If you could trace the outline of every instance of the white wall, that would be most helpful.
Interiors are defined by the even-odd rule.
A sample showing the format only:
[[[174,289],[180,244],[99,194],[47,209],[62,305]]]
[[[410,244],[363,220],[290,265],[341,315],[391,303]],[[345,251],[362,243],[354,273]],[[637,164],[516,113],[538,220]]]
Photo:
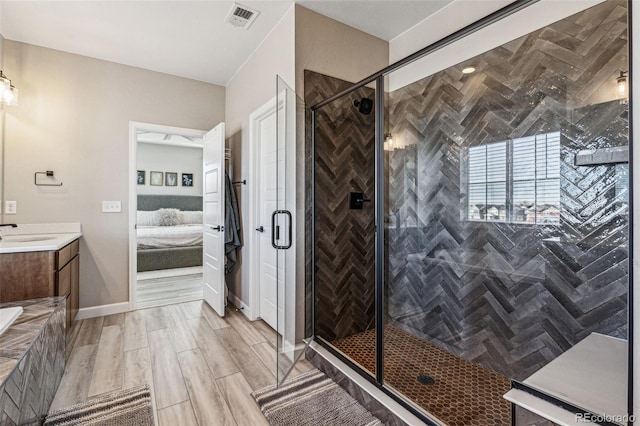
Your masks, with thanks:
[[[137,185],[137,193],[144,195],[148,194],[159,195],[193,195],[198,196],[202,195],[202,168],[203,160],[201,148],[181,147],[138,142],[137,147],[137,170],[144,170],[146,173],[145,185]],[[177,186],[154,186],[150,185],[150,171],[172,172],[177,173],[178,179]],[[182,173],[192,173],[194,178],[192,187],[182,187]]]
[[[20,223],[81,222],[84,236],[81,243],[80,285],[80,306],[85,307],[128,301],[128,261],[129,121],[207,130],[224,120],[224,91],[223,87],[26,44],[6,40],[4,46],[5,71],[15,82],[20,91],[19,106],[6,111],[5,156],[6,168],[5,199],[18,201],[18,214],[4,219]],[[53,169],[64,185],[58,188],[34,187],[33,172]],[[102,200],[122,200],[123,211],[119,214],[101,214]]]
[[[392,91],[442,70],[465,61],[478,55],[601,2],[605,0],[543,0],[505,18],[433,53],[393,73],[388,80],[388,90]],[[389,61],[393,63],[423,48],[505,6],[512,2],[501,0],[456,0],[394,39],[389,42]]]

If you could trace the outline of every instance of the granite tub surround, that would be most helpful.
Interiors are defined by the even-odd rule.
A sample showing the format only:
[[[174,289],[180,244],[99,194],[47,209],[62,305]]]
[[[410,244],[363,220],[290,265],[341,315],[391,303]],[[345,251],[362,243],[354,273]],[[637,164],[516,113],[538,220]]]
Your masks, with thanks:
[[[46,298],[0,304],[0,308],[20,306],[25,310],[0,338],[0,425],[6,426],[38,424],[48,411],[65,368],[65,321],[66,315],[65,298],[61,297]]]
[[[82,236],[80,223],[58,223],[56,224],[20,224],[15,228],[6,227],[0,228],[0,235],[2,238],[0,241],[0,254],[5,253],[35,252],[40,251],[54,251],[59,249]]]

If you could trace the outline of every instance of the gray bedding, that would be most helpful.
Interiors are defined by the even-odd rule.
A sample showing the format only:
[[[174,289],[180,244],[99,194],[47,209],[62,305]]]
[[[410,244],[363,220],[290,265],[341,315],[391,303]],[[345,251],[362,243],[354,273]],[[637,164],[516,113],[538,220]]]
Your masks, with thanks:
[[[196,246],[192,247],[183,247],[137,250],[137,272],[156,270],[201,266],[203,257],[202,250],[202,246]],[[147,195],[138,195],[137,200],[137,210],[146,211],[153,211],[162,208],[175,208],[185,211],[201,211],[203,204],[202,196]]]

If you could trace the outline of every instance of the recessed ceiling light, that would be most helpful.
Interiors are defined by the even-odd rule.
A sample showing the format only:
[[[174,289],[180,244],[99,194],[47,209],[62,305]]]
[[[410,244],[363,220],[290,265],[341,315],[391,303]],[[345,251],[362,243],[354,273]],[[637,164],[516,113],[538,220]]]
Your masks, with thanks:
[[[469,74],[475,72],[476,68],[472,66],[470,66],[463,68],[462,71],[463,74]]]

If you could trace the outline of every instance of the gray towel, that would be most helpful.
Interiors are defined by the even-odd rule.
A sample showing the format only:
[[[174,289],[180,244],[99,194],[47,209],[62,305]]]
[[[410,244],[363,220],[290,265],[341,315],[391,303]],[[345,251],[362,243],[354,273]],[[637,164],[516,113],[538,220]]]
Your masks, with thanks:
[[[237,249],[242,246],[240,238],[240,231],[241,227],[240,222],[240,217],[235,193],[231,181],[227,172],[225,172],[225,252],[226,256],[225,269],[225,273],[228,273],[237,261]]]

